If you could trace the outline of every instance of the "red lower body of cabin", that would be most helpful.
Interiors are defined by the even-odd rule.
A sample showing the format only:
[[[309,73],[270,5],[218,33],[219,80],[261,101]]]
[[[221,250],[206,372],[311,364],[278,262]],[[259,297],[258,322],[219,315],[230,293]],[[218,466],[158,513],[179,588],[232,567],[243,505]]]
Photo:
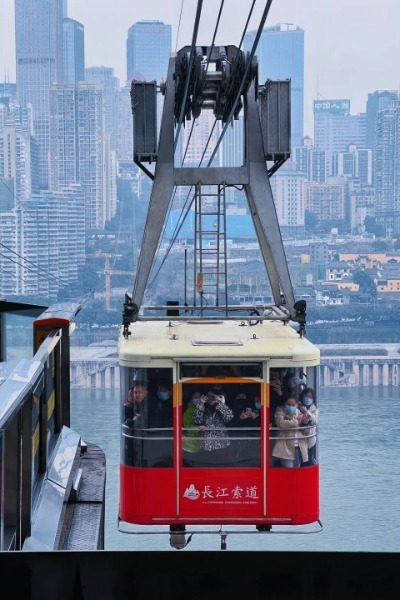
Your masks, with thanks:
[[[121,466],[120,475],[120,519],[126,522],[140,524],[249,524],[296,525],[313,523],[319,519],[319,466],[298,468],[267,468],[265,479],[261,468],[183,468],[177,473],[174,469],[164,468],[143,469],[135,467]]]

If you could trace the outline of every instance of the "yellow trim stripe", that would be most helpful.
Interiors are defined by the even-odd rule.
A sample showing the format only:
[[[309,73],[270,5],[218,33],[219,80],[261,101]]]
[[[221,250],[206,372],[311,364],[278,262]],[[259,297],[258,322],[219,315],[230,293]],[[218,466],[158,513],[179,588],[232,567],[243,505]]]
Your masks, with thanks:
[[[32,436],[32,455],[34,456],[38,450],[40,437],[40,430],[39,423],[38,423]]]
[[[49,421],[51,418],[55,410],[55,391],[53,390],[48,400],[48,409],[47,420]]]

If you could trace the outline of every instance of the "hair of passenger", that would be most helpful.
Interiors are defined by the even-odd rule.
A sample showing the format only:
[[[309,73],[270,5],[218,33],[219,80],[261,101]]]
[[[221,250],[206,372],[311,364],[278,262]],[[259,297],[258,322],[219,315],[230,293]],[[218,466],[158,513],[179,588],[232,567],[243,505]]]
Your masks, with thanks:
[[[147,389],[148,387],[148,386],[147,382],[138,380],[133,382],[133,386],[134,388],[139,387],[143,387]]]
[[[300,400],[302,401],[305,395],[308,394],[312,394],[313,399],[314,401],[316,397],[314,389],[310,387],[305,387],[301,392],[300,396]]]

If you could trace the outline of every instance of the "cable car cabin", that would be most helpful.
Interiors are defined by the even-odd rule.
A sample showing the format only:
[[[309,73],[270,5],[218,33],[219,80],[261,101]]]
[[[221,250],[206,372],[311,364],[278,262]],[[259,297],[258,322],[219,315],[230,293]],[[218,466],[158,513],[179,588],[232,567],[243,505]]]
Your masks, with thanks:
[[[319,521],[318,413],[317,374],[319,350],[290,326],[281,322],[264,320],[254,324],[239,320],[203,320],[170,321],[144,320],[130,325],[129,336],[120,335],[119,356],[122,381],[120,497],[119,520],[134,524],[168,524],[172,527],[187,524],[250,524],[267,531],[274,525],[310,524]],[[312,400],[304,403],[304,395]]]

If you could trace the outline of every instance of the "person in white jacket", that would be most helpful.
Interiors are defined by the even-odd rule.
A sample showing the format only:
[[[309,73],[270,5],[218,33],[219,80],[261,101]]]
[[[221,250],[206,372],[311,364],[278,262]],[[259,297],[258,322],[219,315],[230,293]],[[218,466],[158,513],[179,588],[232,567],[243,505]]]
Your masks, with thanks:
[[[292,468],[308,461],[308,443],[302,432],[302,424],[303,416],[297,405],[297,400],[293,397],[288,397],[282,405],[278,406],[275,412],[275,422],[278,429],[278,438],[275,442],[271,455],[279,460],[279,466],[287,468]]]

